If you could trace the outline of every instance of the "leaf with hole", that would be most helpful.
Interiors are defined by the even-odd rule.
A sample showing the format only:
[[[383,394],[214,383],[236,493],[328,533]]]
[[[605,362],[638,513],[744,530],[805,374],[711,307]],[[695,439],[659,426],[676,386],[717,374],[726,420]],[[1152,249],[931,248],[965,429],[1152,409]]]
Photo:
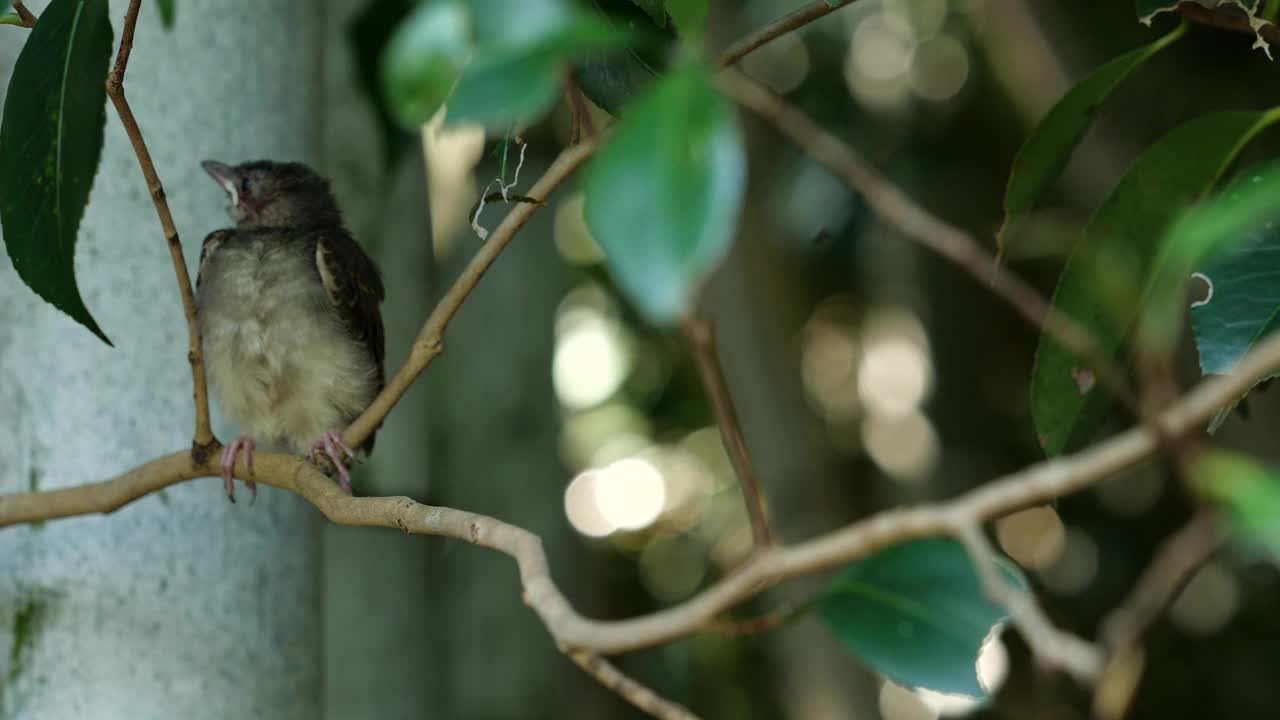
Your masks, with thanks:
[[[608,264],[621,289],[648,321],[671,325],[687,312],[699,286],[723,259],[731,244],[743,198],[746,163],[741,132],[732,107],[715,90],[707,67],[692,63],[653,83],[623,114],[616,131],[586,171],[584,216],[596,240],[606,252]]]
[[[899,543],[847,566],[824,591],[817,602],[817,613],[846,648],[870,667],[905,686],[926,688],[941,692],[983,696],[975,665],[982,645],[995,628],[1008,617],[1005,609],[988,599],[968,553],[958,541],[938,538]],[[1009,581],[1025,587],[1025,582],[1011,565],[1001,564],[1001,570]]]
[[[6,249],[20,278],[37,294],[111,344],[86,307],[79,292],[74,265],[76,239],[102,151],[105,119],[105,81],[113,43],[106,0],[54,0],[45,10],[23,46],[12,73],[0,125],[0,224]]]
[[[1151,43],[1115,58],[1095,70],[1070,89],[1049,111],[1022,145],[1014,159],[1005,195],[1005,218],[997,237],[999,255],[1004,255],[1012,238],[1018,234],[1034,207],[1061,174],[1076,147],[1090,126],[1096,113],[1106,99],[1126,78],[1160,51],[1171,44],[1185,33],[1185,25],[1179,25],[1175,30]]]
[[[1091,332],[1103,354],[1118,356],[1137,319],[1152,268],[1167,230],[1185,207],[1211,190],[1238,153],[1255,135],[1278,118],[1275,113],[1226,112],[1207,115],[1188,121],[1159,139],[1139,156],[1090,220],[1063,271],[1053,297],[1053,305]],[[1079,446],[1093,435],[1112,402],[1082,362],[1050,337],[1042,333],[1032,374],[1031,399],[1032,417],[1043,448],[1051,456]]]

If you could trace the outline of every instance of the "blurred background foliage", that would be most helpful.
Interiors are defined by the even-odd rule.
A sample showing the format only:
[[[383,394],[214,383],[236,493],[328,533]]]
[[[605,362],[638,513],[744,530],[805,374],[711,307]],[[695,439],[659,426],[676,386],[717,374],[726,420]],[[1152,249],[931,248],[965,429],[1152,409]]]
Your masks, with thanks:
[[[496,515],[544,536],[555,576],[581,610],[596,617],[628,617],[684,600],[732,570],[750,548],[751,535],[738,489],[684,341],[643,322],[614,286],[584,221],[582,195],[571,182],[522,233],[457,317],[444,356],[389,425],[363,481],[368,493],[404,492],[424,501]],[[742,220],[731,254],[704,292],[703,309],[717,325],[723,364],[782,539],[794,542],[898,504],[948,497],[1042,458],[1030,419],[1027,388],[1037,334],[976,281],[879,224],[857,197],[768,129],[747,117],[750,174]],[[863,0],[751,53],[740,66],[843,137],[928,208],[994,246],[1010,164],[1030,128],[1075,81],[1103,62],[1168,32],[1174,19],[1139,26],[1131,4],[1114,0]],[[326,529],[329,707],[334,717],[421,717],[419,700],[447,718],[628,717],[635,713],[557,654],[541,625],[518,601],[518,585],[508,560],[450,542],[414,542],[336,526]],[[376,0],[346,8],[341,44],[351,70],[334,88],[362,100],[345,108],[356,127],[330,133],[328,165],[353,225],[389,273],[391,358],[400,357],[429,298],[439,294],[479,240],[463,218],[484,187],[527,154],[520,178],[534,179],[575,130],[567,103],[520,136],[525,143],[432,124],[419,136],[397,130],[378,94],[377,57],[409,0]],[[1209,110],[1267,108],[1280,103],[1277,69],[1242,36],[1193,25],[1187,37],[1151,61],[1113,96],[1006,262],[1048,294],[1083,223],[1138,152],[1174,126]],[[734,638],[712,633],[619,659],[622,667],[707,718],[926,718],[970,703],[905,690],[860,667],[810,615],[764,635]],[[1273,567],[1223,555],[1204,566],[1148,637],[1148,661],[1131,718],[1265,717],[1280,701],[1273,671],[1280,659],[1280,580]],[[996,524],[1000,546],[1024,568],[1055,620],[1087,637],[1127,592],[1161,540],[1186,521],[1191,506],[1163,463],[1151,462],[1058,505],[1017,514]],[[1014,631],[984,651],[979,673],[998,692],[978,717],[1088,718],[1089,693],[1035,667]],[[720,48],[800,3],[713,2],[707,26],[709,48]],[[1276,456],[1265,430],[1280,411],[1264,393],[1222,429],[1228,441]],[[770,591],[739,613],[744,619],[808,602],[821,583],[813,579]],[[1276,138],[1267,134],[1245,151],[1241,165],[1275,153]],[[421,219],[423,193],[430,198],[430,249],[411,230]],[[490,204],[479,223],[492,229],[502,211]],[[633,9],[623,0],[595,3],[613,14]],[[1184,379],[1199,376],[1188,348]]]

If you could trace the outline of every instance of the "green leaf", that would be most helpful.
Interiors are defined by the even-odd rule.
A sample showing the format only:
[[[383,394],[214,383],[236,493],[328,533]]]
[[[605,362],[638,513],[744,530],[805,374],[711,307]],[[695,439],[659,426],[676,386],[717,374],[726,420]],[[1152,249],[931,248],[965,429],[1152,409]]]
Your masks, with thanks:
[[[818,600],[818,614],[855,657],[902,685],[981,697],[984,693],[976,675],[976,663],[983,641],[1007,616],[1005,609],[988,599],[966,550],[955,540],[934,538],[898,544],[846,567]],[[1012,568],[1002,565],[1003,571],[1025,584]]]
[[[1192,323],[1202,371],[1206,374],[1229,374],[1242,357],[1280,325],[1280,223],[1280,216],[1271,216],[1261,225],[1247,229],[1236,246],[1225,251],[1200,268],[1197,273],[1204,294],[1191,308]],[[1252,177],[1259,173],[1245,173]]]
[[[634,4],[642,9],[653,21],[660,28],[666,27],[667,21],[666,9],[664,7],[664,0],[631,0]]]
[[[463,71],[462,77],[448,102],[447,123],[476,122],[491,128],[503,128],[533,120],[545,113],[556,100],[562,76],[562,66],[567,59],[596,51],[624,46],[633,36],[601,18],[583,14],[576,15],[563,27],[546,35],[534,45],[500,48],[482,52]]]
[[[15,11],[9,11],[0,16],[0,25],[10,25],[22,27],[25,27],[20,16]]]
[[[1246,548],[1260,550],[1268,554],[1274,562],[1280,562],[1280,473],[1248,456],[1240,453],[1214,449],[1203,453],[1193,465],[1191,475],[1193,486],[1202,494],[1224,505],[1230,511],[1232,540]]]
[[[1149,291],[1138,342],[1149,352],[1171,353],[1183,326],[1187,280],[1194,268],[1203,267],[1213,259],[1222,261],[1222,266],[1210,265],[1217,278],[1202,271],[1200,278],[1213,293],[1192,308],[1193,321],[1197,326],[1197,344],[1203,335],[1202,363],[1207,359],[1213,372],[1230,372],[1243,354],[1260,341],[1275,324],[1278,300],[1275,286],[1268,286],[1267,277],[1274,279],[1274,267],[1265,265],[1267,245],[1274,247],[1278,231],[1275,224],[1280,218],[1280,160],[1241,173],[1222,192],[1186,211],[1167,235]]]
[[[415,129],[431,118],[444,102],[453,88],[463,67],[473,50],[469,11],[459,2],[432,2],[420,6],[396,29],[382,57],[382,80],[384,91],[396,120],[408,129]]]
[[[670,15],[683,38],[694,38],[702,34],[708,14],[708,0],[666,0],[666,10]]]
[[[49,4],[24,45],[13,70],[0,126],[0,217],[6,249],[20,277],[36,293],[110,344],[81,299],[74,271],[74,252],[78,231],[101,154],[105,120],[105,81],[113,43],[106,0],[55,0]]]
[[[162,24],[167,29],[171,29],[175,22],[176,9],[175,4],[175,0],[156,0],[157,8],[159,12]]]
[[[848,0],[826,0],[827,4],[832,8],[836,8],[840,7],[848,2]]]
[[[1167,229],[1185,206],[1211,190],[1244,145],[1277,117],[1270,113],[1226,112],[1198,117],[1171,131],[1143,152],[1092,217],[1062,273],[1052,303],[1092,333],[1103,352],[1118,354],[1137,318],[1152,265]],[[1090,437],[1110,406],[1110,401],[1080,361],[1046,334],[1041,336],[1033,371],[1031,393],[1032,416],[1043,448],[1051,456],[1079,446]]]
[[[743,197],[746,164],[740,128],[730,105],[715,91],[708,69],[692,63],[657,81],[625,111],[611,140],[588,168],[585,183],[585,220],[604,251],[617,283],[644,316],[654,323],[673,324],[687,311],[699,284],[721,261],[730,247]]]
[[[1104,100],[1133,72],[1161,50],[1170,45],[1186,32],[1185,22],[1168,34],[1147,45],[1115,58],[1098,68],[1070,89],[1045,116],[1020,148],[1014,160],[1005,196],[1005,219],[997,237],[999,255],[1003,255],[1012,237],[1020,231],[1033,208],[1060,175]]]

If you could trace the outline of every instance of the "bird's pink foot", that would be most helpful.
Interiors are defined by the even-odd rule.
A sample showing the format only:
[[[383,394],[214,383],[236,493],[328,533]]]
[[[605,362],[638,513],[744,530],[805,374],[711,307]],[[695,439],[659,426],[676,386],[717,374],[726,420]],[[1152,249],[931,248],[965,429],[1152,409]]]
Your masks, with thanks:
[[[347,463],[356,459],[356,452],[346,444],[339,432],[331,430],[323,434],[312,446],[311,453],[313,457],[322,451],[333,464],[338,474],[339,484],[349,495],[352,491]]]
[[[233,473],[238,453],[243,451],[247,470],[249,475],[253,475],[253,453],[255,445],[253,440],[241,435],[225,447],[221,460],[221,467],[225,490],[230,501],[235,504]],[[256,482],[249,479],[243,480],[251,494],[250,506],[256,501]]]

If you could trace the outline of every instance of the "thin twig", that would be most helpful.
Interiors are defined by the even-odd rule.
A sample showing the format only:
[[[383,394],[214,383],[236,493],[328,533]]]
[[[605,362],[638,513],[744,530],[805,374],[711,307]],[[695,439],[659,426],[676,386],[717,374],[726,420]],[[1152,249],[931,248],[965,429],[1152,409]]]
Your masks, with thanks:
[[[1034,288],[1019,277],[997,266],[992,256],[971,235],[930,213],[863,159],[847,144],[825,130],[806,115],[779,96],[733,69],[720,73],[720,87],[735,101],[760,115],[811,157],[860,195],[881,220],[894,229],[949,260],[1008,302],[1015,311],[1085,362],[1112,395],[1137,414],[1138,406],[1124,374],[1110,357],[1099,349],[1093,336],[1069,316],[1056,309]]]
[[[722,52],[718,60],[719,67],[724,68],[733,65],[753,51],[784,35],[842,8],[853,4],[857,0],[850,0],[841,5],[834,6],[827,0],[816,0],[806,5],[778,18],[732,44]]]
[[[188,328],[189,342],[188,359],[191,367],[195,410],[195,427],[193,441],[193,452],[199,454],[211,452],[217,441],[211,429],[207,388],[194,296],[178,233],[171,214],[163,187],[138,124],[124,93],[124,79],[133,45],[134,34],[141,0],[131,0],[126,14],[119,48],[114,65],[106,81],[107,92],[117,112],[129,138],[146,182],[172,259]]]
[[[767,514],[764,490],[749,453],[733,401],[718,358],[713,327],[710,323],[690,316],[682,322],[682,330],[688,341],[703,385],[708,395],[718,421],[721,437],[741,487],[751,526],[754,543],[756,550],[775,544]]]
[[[698,720],[698,716],[680,704],[667,700],[646,686],[631,678],[598,654],[583,650],[565,649],[565,653],[573,662],[607,688],[618,694],[637,708],[660,720]]]
[[[11,0],[11,4],[18,16],[23,26],[29,28],[35,27],[37,20],[36,16],[27,8],[22,0]]]
[[[1101,638],[1108,647],[1114,649],[1137,642],[1145,631],[1173,601],[1195,572],[1212,558],[1225,540],[1226,529],[1223,517],[1215,509],[1202,509],[1194,515],[1190,521],[1162,544],[1155,557],[1136,583],[1125,601],[1108,615],[1101,626]]]
[[[1092,684],[1101,672],[1102,654],[1097,647],[1054,626],[1038,605],[1031,593],[1015,586],[1003,576],[997,563],[997,555],[978,523],[974,523],[972,517],[960,516],[957,520],[956,535],[968,552],[988,597],[1008,610],[1011,621],[1020,632],[1039,661],[1051,667],[1064,669],[1084,684]]]
[[[594,138],[564,150],[529,190],[528,201],[517,204],[490,235],[425,321],[404,363],[365,412],[344,432],[344,441],[352,447],[358,447],[381,422],[423,371],[443,350],[443,335],[449,323],[485,273],[520,229],[527,222],[555,188],[567,179],[595,150],[599,141]]]
[[[618,621],[595,621],[578,614],[555,584],[539,537],[520,527],[466,511],[424,505],[405,497],[350,497],[303,458],[266,453],[255,454],[255,481],[295,492],[313,504],[330,520],[338,524],[390,528],[410,533],[455,538],[505,553],[517,561],[525,600],[562,646],[609,655],[663,644],[702,631],[733,607],[786,580],[831,570],[895,544],[930,536],[956,535],[958,528],[978,524],[1085,489],[1153,455],[1161,448],[1158,436],[1149,427],[1137,426],[1072,455],[1047,460],[1002,477],[948,501],[886,511],[808,541],[757,553],[734,573],[684,603],[644,616]],[[0,526],[113,511],[138,498],[187,479],[219,474],[216,457],[197,464],[189,452],[178,452],[149,462],[113,479],[72,488],[0,496]],[[1280,368],[1280,335],[1269,337],[1247,354],[1231,375],[1209,377],[1158,416],[1157,421],[1170,438],[1200,431],[1221,406]],[[247,477],[242,460],[235,468],[237,478]]]
[[[714,619],[708,626],[709,630],[728,637],[735,637],[755,635],[770,631],[795,618],[801,610],[788,604],[780,606],[761,616],[743,620],[737,620],[723,617]]]
[[[1164,542],[1123,603],[1110,612],[1101,625],[1100,638],[1108,653],[1108,659],[1094,694],[1094,713],[1101,720],[1113,720],[1126,716],[1146,663],[1140,640],[1145,632],[1175,599],[1190,579],[1218,550],[1225,539],[1225,522],[1215,509],[1202,509],[1196,513],[1188,523]]]

